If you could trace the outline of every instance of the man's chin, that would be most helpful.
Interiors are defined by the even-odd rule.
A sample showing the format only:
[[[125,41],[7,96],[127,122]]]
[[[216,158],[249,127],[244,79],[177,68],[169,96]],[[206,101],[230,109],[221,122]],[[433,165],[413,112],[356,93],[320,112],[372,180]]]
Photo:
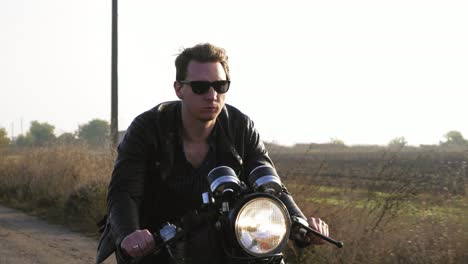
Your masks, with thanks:
[[[217,117],[212,118],[214,117],[202,117],[198,119],[199,121],[204,122],[211,122],[217,119],[215,118]]]
[[[199,121],[206,122],[210,122],[216,120],[216,119],[218,115],[219,114],[208,114],[210,115],[204,114],[206,115],[200,115],[198,119]]]

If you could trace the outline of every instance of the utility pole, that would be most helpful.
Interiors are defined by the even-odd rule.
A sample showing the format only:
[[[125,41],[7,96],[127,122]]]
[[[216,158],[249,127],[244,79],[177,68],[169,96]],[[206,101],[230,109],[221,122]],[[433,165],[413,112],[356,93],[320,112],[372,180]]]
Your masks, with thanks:
[[[112,0],[112,49],[111,62],[112,66],[111,75],[111,139],[112,149],[115,149],[118,143],[118,14],[117,10],[118,4],[118,0]]]

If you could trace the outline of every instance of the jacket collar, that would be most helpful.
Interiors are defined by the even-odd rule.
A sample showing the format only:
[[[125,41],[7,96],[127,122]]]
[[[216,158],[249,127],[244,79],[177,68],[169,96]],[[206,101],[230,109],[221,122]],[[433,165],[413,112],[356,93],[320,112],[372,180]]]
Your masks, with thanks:
[[[163,155],[166,159],[167,165],[161,176],[163,179],[170,174],[174,165],[175,152],[177,144],[181,143],[182,137],[182,130],[183,128],[181,114],[181,101],[175,101],[173,107],[167,107],[168,112],[163,113],[165,122],[159,124],[159,126],[165,126],[162,130],[167,132],[162,134],[162,138],[165,143],[164,148]],[[243,163],[242,159],[236,150],[232,141],[232,132],[231,134],[228,120],[229,116],[226,106],[224,106],[216,121],[215,126],[208,140],[216,143],[217,153],[223,155],[220,153],[230,153],[234,158],[241,167]]]

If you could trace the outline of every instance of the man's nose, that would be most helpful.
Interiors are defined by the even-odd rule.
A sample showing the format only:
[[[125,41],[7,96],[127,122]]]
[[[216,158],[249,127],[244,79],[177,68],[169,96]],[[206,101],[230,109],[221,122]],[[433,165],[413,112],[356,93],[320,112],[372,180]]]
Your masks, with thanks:
[[[205,96],[206,99],[211,100],[215,100],[216,102],[218,95],[218,94],[213,87],[210,86],[210,87]]]

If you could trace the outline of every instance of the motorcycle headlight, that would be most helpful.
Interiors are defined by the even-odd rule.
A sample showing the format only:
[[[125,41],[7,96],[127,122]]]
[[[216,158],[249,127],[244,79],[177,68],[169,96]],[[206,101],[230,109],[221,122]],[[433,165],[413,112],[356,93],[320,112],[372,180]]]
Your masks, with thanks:
[[[283,248],[289,237],[290,223],[289,215],[283,204],[273,199],[266,197],[259,197],[251,200],[244,204],[239,211],[235,223],[235,235],[240,246],[248,253],[255,256],[264,256],[277,253]]]

